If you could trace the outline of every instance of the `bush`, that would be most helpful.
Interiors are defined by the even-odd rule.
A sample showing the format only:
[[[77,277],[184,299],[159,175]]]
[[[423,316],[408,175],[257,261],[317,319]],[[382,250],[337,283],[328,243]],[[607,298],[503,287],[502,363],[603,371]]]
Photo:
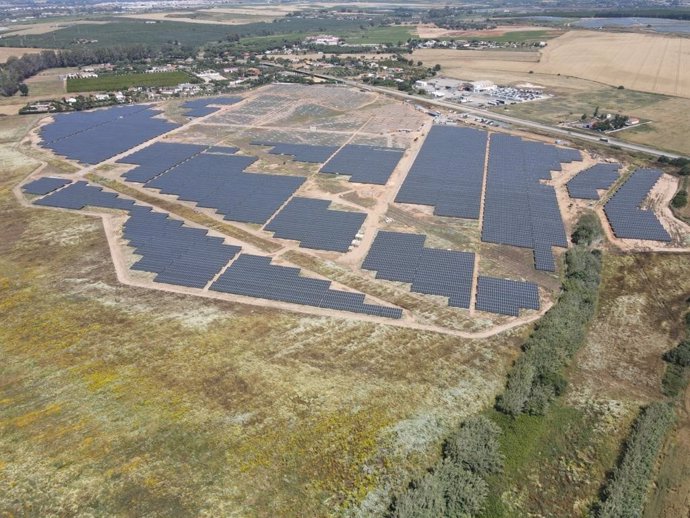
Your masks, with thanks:
[[[685,369],[679,365],[675,364],[671,364],[667,366],[662,379],[662,391],[666,396],[675,397],[684,390],[688,382],[688,381]]]
[[[680,208],[684,207],[687,203],[688,195],[686,190],[681,190],[672,198],[671,205],[675,208]]]
[[[439,470],[438,477],[444,491],[445,509],[443,516],[450,518],[465,518],[480,513],[488,494],[488,485],[482,477],[476,473],[466,470],[458,469],[457,465],[446,459]]]
[[[444,491],[438,473],[427,473],[419,482],[415,483],[404,493],[396,500],[394,514],[394,518],[436,518],[444,516],[446,507]]]
[[[625,444],[621,457],[602,493],[602,501],[595,510],[595,514],[600,518],[638,518],[642,516],[644,502],[655,462],[666,435],[673,423],[675,416],[672,406],[662,403],[653,403],[640,413]]]
[[[596,214],[590,211],[582,216],[576,225],[571,237],[573,243],[590,245],[595,241],[601,239],[603,232],[600,221]]]
[[[501,433],[500,427],[486,417],[478,416],[468,420],[446,440],[444,447],[444,455],[447,460],[482,477],[491,474],[497,473],[502,470],[504,459],[499,450],[498,438]]]
[[[690,366],[690,339],[686,339],[681,342],[678,346],[668,351],[664,355],[664,360],[670,363],[677,365],[681,367],[686,367]]]

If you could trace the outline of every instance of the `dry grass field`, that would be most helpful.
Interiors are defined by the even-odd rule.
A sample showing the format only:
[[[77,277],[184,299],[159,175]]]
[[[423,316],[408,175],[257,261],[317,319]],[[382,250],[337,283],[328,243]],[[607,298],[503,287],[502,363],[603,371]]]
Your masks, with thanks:
[[[4,47],[0,47],[0,64],[5,63],[9,57],[20,57],[25,54],[34,54],[39,53],[45,49],[35,48],[26,48]]]
[[[498,51],[462,51],[427,49],[415,51],[413,58],[421,60],[428,64],[439,63],[444,67],[444,74],[467,76],[462,78],[473,79],[477,72],[491,72],[489,79],[502,77],[509,82],[515,80],[514,73],[528,74],[539,82],[545,76],[554,76],[564,80],[569,76],[614,86],[621,85],[628,89],[690,98],[690,75],[682,73],[690,68],[690,39],[644,34],[596,32],[590,31],[571,31],[555,39],[550,40],[547,47],[537,53]]]

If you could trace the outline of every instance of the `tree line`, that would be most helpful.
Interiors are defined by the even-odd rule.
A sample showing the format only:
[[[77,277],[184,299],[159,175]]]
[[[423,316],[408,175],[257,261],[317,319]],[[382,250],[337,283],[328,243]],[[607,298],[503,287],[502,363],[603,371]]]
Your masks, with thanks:
[[[6,63],[0,66],[0,96],[11,96],[15,94],[26,79],[46,69],[61,67],[75,67],[94,64],[124,62],[132,63],[144,59],[161,55],[161,50],[142,45],[102,48],[77,48],[69,50],[44,50],[39,53],[25,54],[20,57],[11,56]],[[180,52],[179,48],[176,52]]]

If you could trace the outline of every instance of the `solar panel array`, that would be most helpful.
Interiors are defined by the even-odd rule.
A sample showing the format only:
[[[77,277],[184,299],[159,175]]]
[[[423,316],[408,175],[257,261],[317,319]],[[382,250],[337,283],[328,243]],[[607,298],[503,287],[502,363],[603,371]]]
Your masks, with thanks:
[[[149,106],[118,106],[90,112],[77,112],[54,115],[54,122],[42,128],[41,133],[44,146],[51,149],[56,153],[87,164],[96,164],[121,153],[131,148],[178,127],[178,125],[156,117],[161,113]]]
[[[265,223],[305,181],[303,177],[257,173],[247,173],[243,170],[254,162],[257,158],[245,156],[210,154],[200,154],[146,183],[146,187],[159,189],[162,193],[176,195],[180,200],[196,202],[197,206],[216,210],[227,220],[261,224]]]
[[[560,170],[561,162],[580,159],[579,151],[565,150],[541,143],[525,141],[517,137],[495,133],[491,138],[485,195],[482,240],[486,242],[530,248],[534,251],[535,267],[540,270],[555,271],[555,262],[552,251],[552,246],[567,247],[567,240],[554,188],[540,182],[551,178],[550,171]]]
[[[167,143],[157,142],[145,148],[119,160],[118,163],[136,164],[139,166],[123,174],[123,177],[132,182],[145,183],[149,181],[158,175],[204,150],[206,146],[200,145],[176,143]]]
[[[482,311],[518,317],[520,308],[537,310],[540,308],[538,286],[534,283],[481,276],[479,276],[478,281],[475,308]]]
[[[330,289],[331,281],[301,277],[299,268],[271,265],[271,258],[242,253],[209,288],[212,290],[222,292],[293,303],[391,318],[402,318],[402,309],[364,303],[364,294],[352,293]]]
[[[202,117],[213,113],[219,109],[209,106],[212,105],[231,105],[242,101],[242,97],[209,97],[205,98],[200,98],[188,101],[183,104],[182,107],[187,109],[186,115],[189,117]]]
[[[347,252],[358,231],[366,218],[365,213],[334,210],[328,209],[331,201],[299,197],[294,197],[276,215],[264,229],[274,232],[275,237],[300,241],[300,247],[343,252]]]
[[[370,184],[385,185],[402,156],[404,150],[396,148],[387,148],[348,144],[343,147],[321,168],[320,173],[331,173],[350,176],[350,182]]]
[[[425,235],[394,232],[379,231],[363,264],[362,268],[377,271],[376,278],[411,283],[411,291],[448,297],[448,306],[469,308],[474,267],[474,253],[424,248]]]
[[[487,139],[488,132],[468,128],[449,126],[433,126],[396,197],[396,202],[417,204],[434,206],[434,214],[440,216],[448,216],[473,219],[479,218]]]
[[[184,226],[182,221],[169,218],[167,214],[155,212],[138,206],[136,210],[132,210],[123,230],[124,237],[142,258],[132,266],[132,269],[156,273],[155,282],[198,288],[204,288],[241,249],[239,246],[225,245],[223,238],[207,236],[207,230]]]
[[[638,169],[633,173],[604,206],[604,211],[616,237],[621,238],[650,240],[670,242],[671,237],[651,210],[642,209],[641,206],[648,194],[663,174],[660,170],[652,169]]]
[[[70,180],[59,178],[43,177],[22,186],[22,190],[28,194],[39,195],[45,195],[72,182]]]
[[[599,196],[598,190],[607,189],[617,180],[620,166],[615,163],[600,163],[580,172],[565,185],[571,198],[598,200]]]
[[[311,163],[322,163],[328,160],[331,155],[338,149],[338,146],[311,145],[307,144],[276,143],[256,140],[251,142],[252,145],[271,147],[270,154],[292,156],[296,161]]]
[[[232,146],[211,146],[206,151],[207,153],[228,154],[232,155],[236,153],[240,149]]]
[[[130,210],[134,205],[134,201],[121,198],[116,194],[111,192],[103,192],[102,188],[97,186],[91,185],[84,181],[78,181],[33,202],[34,204],[44,206],[80,210],[87,206],[99,207],[123,210]]]

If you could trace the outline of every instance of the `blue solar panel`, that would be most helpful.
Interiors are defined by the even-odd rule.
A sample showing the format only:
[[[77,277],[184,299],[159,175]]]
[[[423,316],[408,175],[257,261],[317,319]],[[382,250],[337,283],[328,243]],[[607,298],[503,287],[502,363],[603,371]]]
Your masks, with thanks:
[[[71,183],[71,180],[59,178],[43,177],[22,186],[23,191],[29,194],[40,195],[44,195],[49,193],[70,183]]]
[[[186,102],[181,106],[187,109],[186,115],[189,117],[202,117],[213,113],[219,109],[211,106],[212,105],[231,105],[242,101],[242,98],[238,97],[206,97],[192,100]]]
[[[310,163],[322,163],[328,160],[331,155],[338,149],[338,146],[329,146],[302,144],[278,143],[257,140],[250,143],[253,145],[271,147],[272,149],[268,152],[271,154],[292,156],[295,160]]]
[[[134,201],[121,198],[116,194],[111,192],[104,192],[101,187],[91,185],[84,181],[78,181],[35,201],[34,204],[44,206],[55,207],[78,210],[88,206],[127,210],[131,209],[134,205]]]
[[[538,286],[534,283],[479,276],[478,280],[475,309],[483,311],[511,316],[519,316],[520,308],[538,310],[540,307]]]
[[[398,193],[395,201],[399,203],[408,203],[435,206],[434,215],[475,219],[479,218],[487,139],[488,133],[474,129],[450,126],[433,126]]]
[[[385,185],[402,156],[404,150],[395,148],[386,148],[348,144],[338,151],[321,169],[321,173],[331,173],[351,176],[349,182]]]
[[[604,211],[615,235],[619,238],[650,240],[670,242],[671,237],[657,218],[652,210],[640,208],[648,194],[662,175],[661,171],[654,169],[638,169],[633,173],[604,206]]]
[[[169,143],[157,142],[145,148],[119,160],[118,163],[122,163],[135,164],[139,166],[125,173],[123,177],[132,182],[145,183],[149,181],[158,175],[197,154],[202,152],[207,146],[178,143]]]
[[[210,287],[210,290],[285,302],[391,318],[402,318],[402,309],[364,303],[364,295],[329,289],[331,281],[301,277],[299,269],[271,264],[271,258],[247,254],[241,254]]]
[[[469,308],[475,258],[473,253],[424,248],[425,235],[379,231],[361,268],[377,271],[376,278],[411,283],[411,290],[415,292],[448,297],[448,306]]]
[[[598,190],[608,189],[617,179],[620,165],[615,163],[601,163],[593,166],[579,173],[566,184],[567,189],[571,198],[598,200],[599,198]]]
[[[359,229],[366,218],[366,213],[339,211],[329,209],[330,201],[298,197],[294,197],[266,226],[265,230],[274,232],[276,237],[301,241],[300,247],[347,252]]]
[[[567,240],[554,188],[541,182],[551,178],[551,171],[560,170],[562,161],[580,159],[579,151],[566,150],[542,143],[526,141],[517,137],[501,134],[492,134],[490,145],[490,153],[487,173],[482,234],[482,241],[534,249],[535,267],[540,270],[555,271],[555,262],[551,251],[552,246],[567,247]]]
[[[179,126],[157,117],[161,113],[147,105],[119,106],[89,112],[77,112],[54,115],[54,122],[41,129],[43,145],[51,149],[57,154],[88,164],[95,164],[112,157]]]
[[[146,187],[159,189],[162,193],[176,195],[182,200],[195,202],[199,207],[212,208],[219,212],[227,220],[261,224],[266,222],[305,181],[303,177],[257,173],[247,173],[243,170],[253,163],[257,158],[245,156],[202,153],[147,182]]]

